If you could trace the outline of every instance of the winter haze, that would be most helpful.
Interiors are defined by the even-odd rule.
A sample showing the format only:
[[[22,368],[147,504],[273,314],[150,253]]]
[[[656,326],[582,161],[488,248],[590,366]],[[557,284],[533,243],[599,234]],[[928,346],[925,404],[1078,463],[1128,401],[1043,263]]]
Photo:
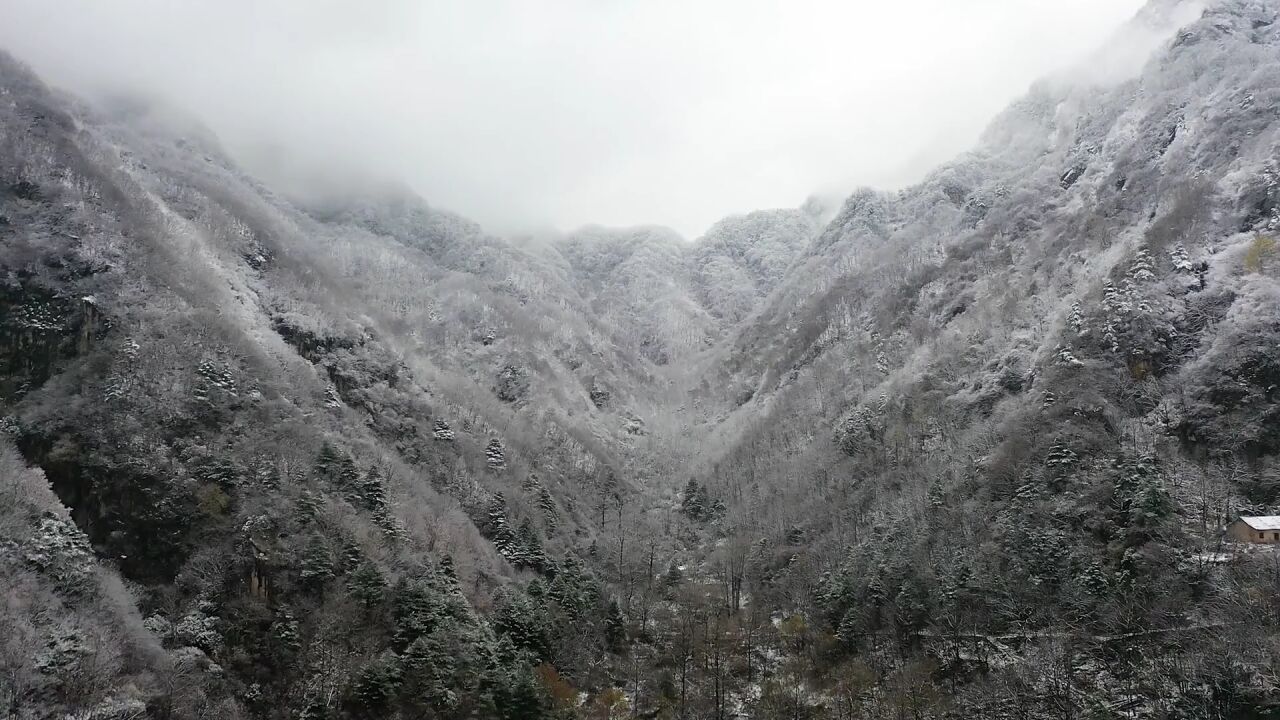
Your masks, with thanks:
[[[0,1],[0,718],[36,720],[1264,720],[1280,705],[1280,0],[842,3],[643,3],[31,2]]]
[[[1141,0],[950,0],[829,2],[741,0],[629,2],[587,0],[443,2],[437,0],[164,2],[160,0],[0,0],[0,42],[55,83],[80,93],[146,93],[165,99],[207,124],[251,171],[270,180],[347,173],[406,182],[434,204],[476,219],[491,231],[508,232],[599,223],[607,225],[663,224],[694,238],[723,216],[765,207],[794,207],[813,193],[837,197],[860,185],[896,188],[971,145],[989,118],[1037,78],[1085,56],[1141,5]]]

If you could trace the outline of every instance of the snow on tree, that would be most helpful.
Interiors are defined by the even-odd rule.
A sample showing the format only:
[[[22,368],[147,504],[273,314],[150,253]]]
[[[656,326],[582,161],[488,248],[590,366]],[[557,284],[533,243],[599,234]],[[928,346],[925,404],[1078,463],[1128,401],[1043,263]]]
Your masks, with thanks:
[[[218,629],[219,621],[217,617],[205,612],[213,608],[199,608],[189,613],[173,626],[173,633],[176,640],[180,644],[199,648],[210,654],[215,653],[223,647],[224,639]]]
[[[368,610],[380,604],[384,598],[386,587],[386,581],[378,567],[371,562],[365,561],[359,565],[347,580],[347,586],[351,596],[361,603]]]
[[[1069,323],[1075,334],[1079,337],[1085,337],[1088,333],[1088,329],[1081,305],[1079,301],[1073,302],[1070,310]]]
[[[549,491],[544,487],[539,487],[537,504],[543,514],[543,519],[545,527],[550,530],[554,530],[558,525],[558,515],[556,505]]]
[[[206,360],[201,362],[197,368],[197,372],[203,382],[196,386],[195,395],[198,399],[207,400],[209,396],[209,392],[214,389],[220,390],[233,397],[237,396],[237,390],[234,376],[231,371],[226,365],[210,360]]]
[[[626,642],[626,631],[625,622],[619,605],[616,600],[610,599],[604,620],[604,631],[606,643],[610,651],[617,653],[622,651]]]
[[[441,441],[454,441],[455,435],[449,424],[443,419],[437,419],[434,424],[433,435],[433,439]]]
[[[502,493],[496,493],[490,503],[488,511],[486,528],[489,538],[494,545],[499,554],[514,564],[522,558],[521,547],[517,537],[508,520],[505,499]]]
[[[303,585],[314,592],[320,592],[328,581],[334,577],[334,564],[328,548],[317,538],[309,543],[300,560],[299,575]]]
[[[1120,352],[1120,333],[1127,324],[1129,315],[1132,310],[1132,304],[1128,295],[1127,288],[1119,288],[1109,279],[1104,286],[1103,307],[1105,315],[1103,338],[1112,353]]]
[[[709,509],[708,497],[705,489],[695,478],[691,478],[686,485],[682,495],[681,512],[691,519],[698,520],[706,519]]]
[[[1079,463],[1079,457],[1064,440],[1058,439],[1052,445],[1046,457],[1046,466],[1057,472],[1064,472],[1076,467]]]
[[[1058,344],[1055,349],[1053,359],[1054,364],[1062,366],[1075,367],[1083,366],[1083,362],[1078,359],[1073,353],[1070,348],[1062,344]]]
[[[594,406],[599,409],[604,409],[609,403],[611,397],[611,393],[600,385],[594,380],[589,391],[589,397]]]
[[[1145,246],[1140,246],[1137,251],[1128,271],[1126,276],[1129,281],[1135,284],[1151,282],[1155,279],[1154,266],[1152,258]]]
[[[499,439],[493,437],[488,444],[485,451],[487,464],[490,468],[497,469],[502,469],[506,467],[505,454],[503,446]]]
[[[885,347],[883,339],[878,336],[875,339],[874,353],[875,357],[875,370],[882,375],[888,375],[891,369]]]
[[[45,513],[23,551],[23,558],[28,564],[49,576],[62,588],[72,591],[80,589],[89,582],[93,563],[93,555],[87,538],[76,525],[51,513]]]
[[[326,408],[333,409],[340,408],[342,404],[341,398],[336,387],[331,385],[325,388],[325,400],[324,405]]]
[[[334,476],[337,472],[343,456],[342,452],[329,442],[325,441],[322,445],[315,462],[315,468],[318,475],[328,478]]]
[[[1176,272],[1188,274],[1193,273],[1193,265],[1191,262],[1187,251],[1181,243],[1173,247],[1169,252],[1169,256],[1171,264]]]
[[[546,570],[549,562],[537,533],[531,521],[526,517],[521,523],[516,536],[521,549],[521,563],[538,571]]]

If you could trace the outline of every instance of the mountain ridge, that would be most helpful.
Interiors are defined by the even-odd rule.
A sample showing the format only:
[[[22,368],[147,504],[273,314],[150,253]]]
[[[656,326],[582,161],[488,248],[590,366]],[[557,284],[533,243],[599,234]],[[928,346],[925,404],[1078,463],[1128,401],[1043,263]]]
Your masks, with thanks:
[[[831,217],[819,204],[730,216],[691,243],[662,228],[584,228],[562,236],[509,242],[405,192],[375,188],[314,206],[281,196],[238,171],[209,138],[136,108],[100,112],[50,91],[16,61],[0,56],[0,337],[5,438],[0,449],[0,571],[23,590],[0,605],[0,627],[18,628],[0,649],[6,699],[16,717],[596,717],[865,717],[1260,716],[1279,691],[1263,672],[1277,625],[1260,601],[1274,590],[1267,554],[1224,547],[1219,528],[1238,511],[1263,511],[1278,503],[1280,295],[1274,233],[1280,228],[1280,33],[1274,1],[1220,0],[1180,27],[1132,78],[1042,82],[993,122],[977,148],[900,192],[855,191]],[[1187,3],[1158,2],[1139,19],[1180,13]],[[1163,637],[1197,636],[1196,649]]]

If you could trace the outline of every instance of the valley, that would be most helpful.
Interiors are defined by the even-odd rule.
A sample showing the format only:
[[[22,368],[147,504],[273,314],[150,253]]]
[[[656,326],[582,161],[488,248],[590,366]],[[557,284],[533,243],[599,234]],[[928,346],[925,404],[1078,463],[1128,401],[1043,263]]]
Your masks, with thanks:
[[[290,197],[247,175],[208,132],[145,103],[98,107],[47,86],[17,59],[0,55],[0,572],[0,712],[12,718],[1083,718],[1265,718],[1276,712],[1277,556],[1223,535],[1237,517],[1280,513],[1280,6],[1271,0],[1152,1],[1112,42],[1159,33],[1159,49],[1118,77],[1066,73],[1043,80],[993,121],[976,147],[902,191],[858,190],[836,207],[820,201],[726,218],[694,241],[661,227],[604,228],[504,239],[395,185],[361,185],[323,199]]]

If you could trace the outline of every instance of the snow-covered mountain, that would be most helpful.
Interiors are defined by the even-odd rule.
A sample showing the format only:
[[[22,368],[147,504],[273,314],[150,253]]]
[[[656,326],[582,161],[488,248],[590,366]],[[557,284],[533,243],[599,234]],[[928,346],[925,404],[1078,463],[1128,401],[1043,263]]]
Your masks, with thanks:
[[[1261,717],[1275,700],[1272,553],[1223,544],[1222,526],[1239,514],[1276,515],[1280,489],[1280,9],[1274,0],[1155,1],[1081,67],[1044,81],[995,119],[975,149],[899,193],[858,190],[833,214],[815,203],[727,218],[693,242],[662,228],[585,228],[563,236],[505,240],[398,187],[363,186],[302,203],[243,174],[207,133],[141,104],[93,107],[47,88],[15,59],[0,59],[0,403],[0,576],[10,581],[0,614],[0,697],[14,717],[1005,717]]]

